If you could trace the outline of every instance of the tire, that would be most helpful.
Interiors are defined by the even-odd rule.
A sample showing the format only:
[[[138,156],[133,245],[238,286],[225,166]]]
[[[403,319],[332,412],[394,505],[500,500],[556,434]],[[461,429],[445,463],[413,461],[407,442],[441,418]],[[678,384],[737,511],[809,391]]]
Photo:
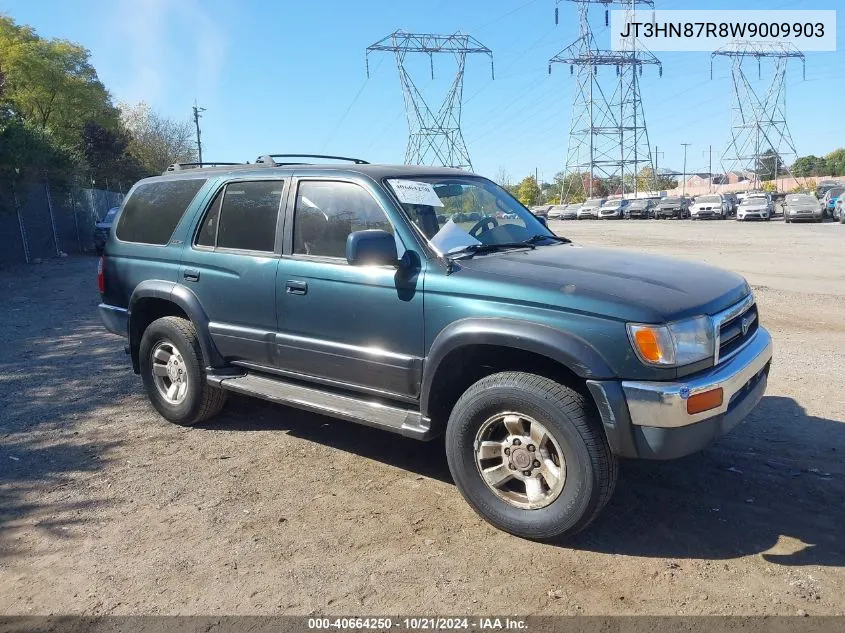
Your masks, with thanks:
[[[603,429],[591,401],[579,393],[548,378],[521,372],[502,372],[483,378],[470,387],[459,399],[453,409],[448,422],[445,441],[448,465],[458,489],[473,509],[493,526],[517,536],[538,540],[548,540],[572,535],[582,530],[596,518],[612,495],[618,475],[618,464],[608,445]],[[534,422],[540,422],[549,437],[530,453],[532,439],[526,435],[522,455],[545,455],[543,445],[559,451],[559,465],[565,474],[559,481],[560,489],[552,499],[552,490],[542,492],[550,499],[541,507],[526,509],[502,498],[482,476],[480,462],[476,462],[476,441],[478,434],[501,417],[521,420],[522,429],[534,428]],[[504,450],[491,461],[500,461],[503,472],[512,477],[506,486],[522,487],[524,500],[528,503],[528,486],[518,479],[525,471],[511,473],[504,469],[506,459],[516,459],[517,448],[506,458]],[[550,487],[549,478],[540,480]],[[548,456],[540,458],[548,464]],[[506,430],[509,438],[513,432]]]
[[[208,419],[217,414],[225,404],[227,392],[221,389],[212,387],[206,381],[205,365],[196,329],[190,321],[179,317],[168,316],[153,321],[146,329],[141,340],[139,354],[141,374],[149,399],[157,411],[170,422],[184,426],[191,426]],[[184,394],[174,400],[162,392],[162,384],[155,374],[154,365],[160,368],[168,366],[162,362],[169,359],[168,353],[176,357],[176,366],[181,369],[186,379]],[[177,382],[164,375],[162,379],[172,387]],[[164,352],[157,362],[153,359],[153,353]]]
[[[840,213],[839,219],[839,223],[841,224],[845,224],[845,213]]]

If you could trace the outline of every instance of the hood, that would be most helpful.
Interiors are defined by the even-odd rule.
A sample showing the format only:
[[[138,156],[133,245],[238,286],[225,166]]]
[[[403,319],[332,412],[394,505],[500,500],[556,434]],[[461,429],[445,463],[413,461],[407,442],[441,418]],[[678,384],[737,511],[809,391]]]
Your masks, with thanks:
[[[471,285],[475,292],[513,303],[525,303],[605,316],[631,322],[660,323],[703,314],[714,314],[738,302],[751,292],[744,278],[737,274],[706,265],[661,256],[607,249],[566,245],[541,246],[533,250],[495,253],[458,261],[460,268],[452,274],[475,279],[478,283]]]
[[[769,204],[765,201],[757,202],[756,201],[751,203],[747,203],[740,206],[740,210],[746,211],[750,210],[754,210],[767,209]]]

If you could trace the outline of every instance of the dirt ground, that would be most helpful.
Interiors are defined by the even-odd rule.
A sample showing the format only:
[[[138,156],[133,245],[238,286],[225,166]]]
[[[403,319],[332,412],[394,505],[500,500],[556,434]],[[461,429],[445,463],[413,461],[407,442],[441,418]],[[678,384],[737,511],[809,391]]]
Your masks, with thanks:
[[[845,614],[845,226],[720,222],[555,222],[553,229],[580,242],[669,254],[716,264],[745,274],[757,291],[763,323],[772,331],[777,349],[767,396],[746,423],[703,453],[671,463],[625,462],[617,491],[603,515],[587,532],[564,545],[536,544],[495,531],[472,512],[451,483],[440,441],[428,444],[258,401],[234,397],[215,421],[190,430],[167,424],[148,403],[117,337],[106,334],[97,318],[94,258],[67,259],[0,272],[0,613],[8,614],[553,614]]]

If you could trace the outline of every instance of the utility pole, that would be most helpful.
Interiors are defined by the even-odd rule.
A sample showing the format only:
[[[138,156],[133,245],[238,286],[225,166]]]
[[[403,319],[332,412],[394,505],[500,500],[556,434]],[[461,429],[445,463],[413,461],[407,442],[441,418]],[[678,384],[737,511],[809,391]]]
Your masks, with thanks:
[[[658,160],[658,156],[662,155],[665,153],[658,151],[658,147],[659,146],[655,145],[654,160],[654,175],[653,173],[654,189],[655,193],[660,190],[658,186],[659,184]]]
[[[201,132],[199,122],[201,115],[200,113],[205,111],[205,108],[199,107],[198,106],[195,99],[195,103],[193,107],[193,116],[196,128],[196,137],[197,141],[198,157],[199,163],[203,162],[201,139]]]
[[[682,197],[685,197],[686,177],[687,155],[687,149],[690,143],[681,143],[684,148],[683,173]]]

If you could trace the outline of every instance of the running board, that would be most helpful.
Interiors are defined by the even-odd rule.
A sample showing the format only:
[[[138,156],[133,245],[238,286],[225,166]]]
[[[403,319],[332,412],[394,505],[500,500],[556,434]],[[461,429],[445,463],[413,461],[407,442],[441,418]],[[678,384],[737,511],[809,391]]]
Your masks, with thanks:
[[[208,381],[211,385],[235,392],[290,406],[308,411],[391,431],[405,436],[427,441],[433,437],[430,421],[422,417],[418,411],[384,404],[368,399],[307,386],[275,377],[270,377],[247,373],[240,376],[208,375]]]

